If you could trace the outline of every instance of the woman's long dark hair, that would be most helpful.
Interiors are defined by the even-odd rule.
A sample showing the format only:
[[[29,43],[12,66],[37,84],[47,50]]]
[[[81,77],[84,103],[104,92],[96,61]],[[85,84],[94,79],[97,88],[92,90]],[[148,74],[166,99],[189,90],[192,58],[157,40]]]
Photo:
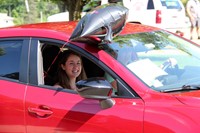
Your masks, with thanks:
[[[67,50],[61,53],[61,59],[59,63],[57,77],[57,84],[58,84],[64,88],[71,89],[70,85],[69,84],[69,78],[65,71],[62,69],[61,64],[65,65],[65,63],[69,57],[71,55],[75,55],[79,57],[80,57],[81,61],[82,68],[81,71],[80,75],[76,78],[76,82],[83,79],[86,79],[87,77],[84,70],[82,61],[81,56],[77,53],[70,50]]]

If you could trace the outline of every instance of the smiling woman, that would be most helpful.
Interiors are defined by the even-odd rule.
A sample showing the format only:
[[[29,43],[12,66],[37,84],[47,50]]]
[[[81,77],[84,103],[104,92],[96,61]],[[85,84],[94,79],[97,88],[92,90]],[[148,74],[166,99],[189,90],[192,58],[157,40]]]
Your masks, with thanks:
[[[86,75],[83,67],[82,60],[80,55],[70,50],[67,50],[62,53],[61,52],[61,57],[62,56],[58,66],[57,83],[53,86],[57,87],[70,89],[75,90],[76,90],[76,82],[80,80],[86,79]]]

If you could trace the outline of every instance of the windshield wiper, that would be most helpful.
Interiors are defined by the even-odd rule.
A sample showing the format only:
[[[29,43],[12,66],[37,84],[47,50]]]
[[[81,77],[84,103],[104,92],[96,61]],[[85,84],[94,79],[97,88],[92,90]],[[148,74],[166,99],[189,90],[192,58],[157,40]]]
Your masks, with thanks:
[[[174,88],[170,89],[160,90],[160,92],[170,92],[183,91],[196,90],[200,90],[200,85],[184,85],[180,88]]]

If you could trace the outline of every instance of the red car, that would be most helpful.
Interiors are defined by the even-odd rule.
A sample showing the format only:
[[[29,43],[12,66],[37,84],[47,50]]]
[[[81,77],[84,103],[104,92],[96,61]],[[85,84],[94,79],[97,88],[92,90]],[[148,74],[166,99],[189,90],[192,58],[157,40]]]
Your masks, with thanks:
[[[32,24],[0,29],[0,110],[0,132],[5,133],[53,133],[76,132],[131,133],[129,132],[142,133],[200,133],[200,47],[192,42],[172,33],[160,29],[142,25],[130,23],[125,23],[126,13],[123,9],[116,6],[109,9],[105,8],[96,10],[96,12],[90,13],[78,22],[64,22]],[[56,88],[52,86],[56,83],[53,80],[56,75],[60,52],[70,49],[78,53],[82,56],[84,68],[86,72],[88,79],[77,82],[78,89],[75,91],[65,88]],[[117,88],[115,91],[104,74],[108,75],[117,82]]]

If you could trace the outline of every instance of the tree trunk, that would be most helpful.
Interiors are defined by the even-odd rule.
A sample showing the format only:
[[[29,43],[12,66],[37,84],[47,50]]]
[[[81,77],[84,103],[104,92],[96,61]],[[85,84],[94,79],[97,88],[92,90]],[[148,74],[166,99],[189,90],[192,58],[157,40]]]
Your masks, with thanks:
[[[77,3],[75,7],[74,18],[73,19],[75,20],[79,20],[81,18],[82,8],[83,8],[83,4],[82,0],[77,0]]]
[[[33,1],[29,1],[29,6],[30,10],[25,17],[24,22],[25,23],[27,24],[32,23],[36,23],[37,22],[37,18],[36,20],[37,16],[36,2],[38,1],[35,0],[31,0]]]
[[[78,20],[82,17],[81,16],[82,10],[84,5],[90,1],[91,0],[59,0],[61,1],[56,0],[58,1],[58,6],[61,12],[69,11],[67,12],[69,12],[69,21]]]
[[[69,13],[69,21],[78,20],[81,18],[81,15],[83,7],[89,0],[84,0],[86,2],[83,2],[83,0],[67,0],[63,0],[64,5],[67,5],[65,6],[66,8],[66,9]]]
[[[69,20],[71,21],[75,20],[79,20],[81,18],[82,6],[83,8],[82,0],[72,0],[74,1],[68,0],[68,2],[66,2],[68,11],[69,11]]]

